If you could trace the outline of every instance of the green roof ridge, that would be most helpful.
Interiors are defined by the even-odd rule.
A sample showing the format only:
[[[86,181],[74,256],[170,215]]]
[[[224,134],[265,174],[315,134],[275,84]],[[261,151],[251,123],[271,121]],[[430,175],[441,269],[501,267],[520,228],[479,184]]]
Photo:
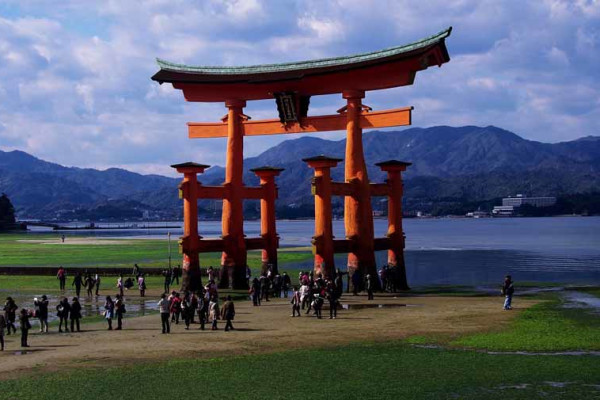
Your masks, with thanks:
[[[173,63],[157,58],[156,61],[161,69],[174,71],[196,73],[222,75],[229,75],[256,73],[268,73],[286,71],[300,70],[308,68],[317,68],[334,66],[357,62],[369,61],[375,59],[392,56],[411,51],[428,46],[446,38],[451,35],[452,27],[439,32],[439,33],[412,43],[371,52],[347,56],[328,58],[307,61],[280,63],[282,64],[267,64],[248,66],[233,66],[229,67],[219,66],[193,66]]]

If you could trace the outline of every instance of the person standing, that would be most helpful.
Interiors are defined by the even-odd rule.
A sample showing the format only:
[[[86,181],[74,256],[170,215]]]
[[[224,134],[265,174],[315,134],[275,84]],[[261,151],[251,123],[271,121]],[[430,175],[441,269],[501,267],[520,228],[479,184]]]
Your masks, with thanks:
[[[175,322],[176,326],[179,322],[179,321],[181,313],[181,306],[182,300],[179,293],[175,293],[171,299],[170,304],[171,318],[171,322]]]
[[[230,295],[228,295],[224,304],[221,311],[221,317],[226,320],[225,331],[234,330],[232,323],[233,318],[234,320],[235,313],[235,309],[234,304]]]
[[[20,320],[21,338],[21,347],[30,347],[28,344],[28,332],[31,328],[31,323],[30,325],[29,319],[30,315],[28,310],[23,308],[20,313],[19,322]]]
[[[269,294],[271,282],[267,275],[268,274],[263,274],[260,279],[261,287],[261,298],[262,298],[267,302],[269,302]]]
[[[291,317],[295,317],[297,312],[299,318],[301,315],[300,309],[301,303],[301,297],[297,287],[294,287],[290,303],[292,304],[292,313]]]
[[[16,332],[16,328],[14,324],[16,320],[16,311],[18,307],[10,295],[6,300],[4,308],[3,308],[7,326],[7,335],[11,335],[11,327],[14,334]]]
[[[88,273],[85,278],[84,285],[86,287],[87,291],[87,296],[92,298],[95,282],[94,278]]]
[[[253,303],[253,306],[260,306],[261,304],[261,285],[259,280],[255,277],[252,282],[252,285],[250,291]]]
[[[327,283],[327,287],[326,291],[327,295],[327,298],[329,302],[330,314],[330,319],[336,319],[337,315],[337,292],[333,282],[332,281],[328,281]]]
[[[95,295],[98,296],[99,296],[99,290],[101,282],[101,278],[99,274],[97,272],[95,275]]]
[[[68,325],[68,320],[70,309],[70,305],[67,298],[64,296],[56,307],[57,313],[58,318],[59,316],[59,333],[63,333],[62,328],[64,322],[64,328],[65,332],[69,332]]]
[[[322,297],[317,293],[314,298],[314,300],[312,303],[312,305],[314,309],[314,313],[318,319],[322,319],[322,307],[324,302]]]
[[[217,297],[212,297],[209,304],[209,318],[212,322],[212,325],[211,330],[217,330],[217,323],[219,311]]]
[[[166,334],[170,333],[170,323],[169,319],[170,311],[170,306],[166,293],[161,294],[161,299],[158,303],[161,318],[162,328],[162,334]]]
[[[122,330],[122,323],[123,315],[125,312],[125,306],[123,296],[119,294],[116,295],[116,300],[114,306],[115,313],[117,318],[117,326],[116,330]]]
[[[193,314],[192,302],[190,293],[189,292],[185,292],[182,300],[180,304],[182,316],[184,320],[185,326],[185,330],[189,330],[190,323],[191,321],[191,317]]]
[[[205,325],[207,318],[208,305],[205,299],[205,297],[201,290],[199,290],[197,295],[198,301],[198,314],[200,326],[200,329],[203,330],[205,329]]]
[[[4,331],[7,325],[5,316],[3,315],[5,314],[0,314],[0,351],[4,351],[5,344],[4,339]]]
[[[81,305],[79,302],[77,297],[74,297],[70,306],[70,318],[71,332],[75,332],[75,325],[77,329],[77,332],[80,332],[80,319],[82,318],[81,311]]]
[[[283,294],[284,298],[288,298],[288,293],[290,289],[291,285],[291,279],[289,275],[285,272],[283,272],[282,279],[283,290]]]
[[[40,333],[44,332],[48,333],[48,312],[49,302],[46,295],[42,295],[40,299],[34,299],[34,305],[36,308],[36,315],[39,320],[40,324]]]
[[[369,274],[366,275],[366,280],[365,284],[368,296],[368,300],[374,300],[374,294],[373,296],[374,286],[373,277]]]
[[[105,319],[107,320],[108,326],[108,330],[112,330],[112,320],[114,316],[115,309],[115,305],[111,297],[110,296],[106,296],[105,305],[104,303],[105,313]]]
[[[252,275],[250,267],[247,264],[246,266],[246,271],[245,276],[248,288],[249,286],[250,288],[250,282]]]
[[[66,270],[62,267],[64,266],[60,266],[57,273],[57,278],[59,281],[60,290],[63,291],[65,290],[66,278]]]
[[[511,310],[512,308],[512,298],[514,291],[514,287],[512,279],[510,275],[506,275],[505,278],[502,288],[501,293],[505,296],[505,300],[503,309],[506,310]]]
[[[175,282],[176,280],[176,284],[179,285],[179,279],[181,275],[181,269],[180,265],[178,265],[173,269],[171,283],[172,286]]]
[[[140,297],[145,297],[145,293],[146,287],[145,278],[144,274],[141,274],[138,278],[138,286],[140,293]]]
[[[171,271],[167,269],[166,269],[162,271],[162,274],[164,278],[164,293],[168,293],[170,288],[171,280]]]
[[[123,276],[124,275],[120,274],[118,279],[117,281],[117,285],[116,285],[119,291],[119,293],[122,297],[123,296],[124,290],[124,285]],[[137,267],[137,264],[136,265]]]

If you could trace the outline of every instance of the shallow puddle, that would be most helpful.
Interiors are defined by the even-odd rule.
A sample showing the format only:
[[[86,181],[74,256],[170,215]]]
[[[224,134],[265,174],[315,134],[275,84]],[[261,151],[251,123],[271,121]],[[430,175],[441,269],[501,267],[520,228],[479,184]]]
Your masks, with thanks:
[[[407,307],[412,305],[402,304],[342,304],[342,308],[346,310],[355,309],[362,309],[383,308],[390,308]]]

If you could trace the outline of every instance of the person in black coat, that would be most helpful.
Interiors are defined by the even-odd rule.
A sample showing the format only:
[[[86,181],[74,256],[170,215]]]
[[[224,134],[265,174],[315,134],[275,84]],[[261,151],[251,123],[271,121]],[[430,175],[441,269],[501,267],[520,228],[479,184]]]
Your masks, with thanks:
[[[48,333],[48,310],[49,302],[46,295],[42,295],[41,299],[34,299],[34,305],[36,308],[36,316],[39,320],[40,324],[40,333],[44,332]]]
[[[81,305],[79,302],[77,297],[74,297],[70,306],[70,314],[71,332],[75,332],[75,324],[77,328],[77,332],[80,332],[80,319],[82,318],[81,313]]]
[[[83,278],[81,272],[77,272],[73,280],[72,285],[73,286],[75,286],[77,298],[78,297],[80,296],[81,288],[83,284]]]
[[[26,309],[22,309],[19,317],[21,333],[21,347],[30,347],[28,344],[28,332],[30,328],[31,330],[31,325],[29,321],[30,314],[28,310]]]
[[[64,322],[65,332],[69,332],[68,327],[68,319],[70,311],[70,305],[67,298],[65,296],[56,307],[57,313],[58,318],[59,316],[59,333],[62,333],[62,326]]]
[[[11,335],[11,327],[14,334],[16,332],[16,328],[14,324],[16,320],[16,311],[18,307],[13,299],[10,296],[6,298],[6,302],[3,309],[5,316],[7,328],[7,335]]]

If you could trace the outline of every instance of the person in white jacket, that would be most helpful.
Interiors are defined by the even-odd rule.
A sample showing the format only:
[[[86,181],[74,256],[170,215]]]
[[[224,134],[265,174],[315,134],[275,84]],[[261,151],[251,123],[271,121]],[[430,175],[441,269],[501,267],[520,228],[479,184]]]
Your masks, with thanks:
[[[169,320],[170,310],[170,303],[165,293],[161,294],[161,299],[158,303],[158,305],[161,317],[162,327],[162,334],[166,334],[170,333],[170,324]]]

